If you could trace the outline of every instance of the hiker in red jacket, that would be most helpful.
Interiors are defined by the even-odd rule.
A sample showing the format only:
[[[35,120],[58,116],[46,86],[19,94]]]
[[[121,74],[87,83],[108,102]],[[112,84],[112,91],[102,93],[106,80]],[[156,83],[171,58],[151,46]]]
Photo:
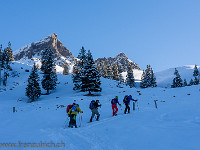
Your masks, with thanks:
[[[118,103],[121,107],[121,105],[118,100],[118,96],[115,97],[115,98],[111,100],[112,107],[113,111],[113,116],[116,116],[118,111],[117,105]]]

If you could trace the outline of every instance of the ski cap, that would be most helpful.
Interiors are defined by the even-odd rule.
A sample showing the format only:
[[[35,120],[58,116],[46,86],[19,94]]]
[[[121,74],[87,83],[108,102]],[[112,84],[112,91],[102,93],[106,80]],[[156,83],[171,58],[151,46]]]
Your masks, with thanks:
[[[118,96],[116,96],[114,97],[118,99]]]
[[[75,105],[76,104],[76,100],[74,100],[73,104]]]

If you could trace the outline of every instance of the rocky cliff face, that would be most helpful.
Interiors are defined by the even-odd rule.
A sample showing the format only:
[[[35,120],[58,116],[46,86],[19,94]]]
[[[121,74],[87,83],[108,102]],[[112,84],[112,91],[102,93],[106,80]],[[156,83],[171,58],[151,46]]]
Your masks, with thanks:
[[[54,33],[49,36],[39,41],[35,42],[32,43],[25,46],[14,52],[14,56],[16,61],[18,61],[24,59],[32,59],[34,57],[40,57],[41,55],[42,50],[44,50],[46,48],[51,48],[54,52],[54,57],[58,60],[62,59],[64,56],[67,60],[72,61],[74,61],[74,57],[72,53],[64,46],[63,45],[57,38],[57,35]]]
[[[39,67],[41,65],[40,60],[42,51],[47,48],[51,48],[53,50],[54,54],[55,61],[57,66],[57,72],[63,73],[62,72],[63,69],[66,65],[66,63],[69,67],[70,72],[71,70],[75,59],[72,53],[64,46],[63,45],[59,39],[58,41],[57,35],[54,33],[49,36],[43,39],[36,42],[34,42],[23,47],[16,51],[14,51],[14,57],[16,61],[17,61],[31,65],[35,62]]]

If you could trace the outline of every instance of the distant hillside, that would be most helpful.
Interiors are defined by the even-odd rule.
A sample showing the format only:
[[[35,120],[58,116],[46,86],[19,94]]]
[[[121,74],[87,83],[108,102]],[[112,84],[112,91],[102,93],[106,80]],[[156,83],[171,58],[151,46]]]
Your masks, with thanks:
[[[163,87],[171,87],[171,86],[173,79],[175,76],[174,74],[175,68],[171,68],[163,71],[158,72],[155,74],[157,79],[158,86]],[[180,75],[183,81],[185,78],[189,84],[189,82],[192,79],[194,79],[193,74],[194,69],[194,65],[188,65],[181,67],[177,67],[176,69],[178,70]],[[199,65],[198,68],[200,67]]]

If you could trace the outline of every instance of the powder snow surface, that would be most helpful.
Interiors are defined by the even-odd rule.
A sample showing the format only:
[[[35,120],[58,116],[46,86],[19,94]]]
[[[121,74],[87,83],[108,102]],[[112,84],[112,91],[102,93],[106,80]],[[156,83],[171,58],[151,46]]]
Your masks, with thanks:
[[[200,86],[194,86],[174,89],[166,88],[150,88],[146,89],[134,88],[129,88],[122,84],[122,88],[117,87],[117,82],[110,80],[101,78],[103,90],[101,96],[95,97],[82,96],[88,93],[80,93],[72,90],[73,85],[71,76],[58,75],[58,85],[56,90],[49,95],[42,95],[38,101],[31,103],[26,103],[27,99],[25,95],[25,90],[30,72],[25,72],[25,68],[31,70],[30,66],[23,65],[16,62],[12,69],[18,71],[20,77],[8,78],[8,89],[0,91],[0,143],[18,143],[19,140],[22,143],[37,143],[44,142],[65,143],[65,147],[59,149],[74,150],[199,150],[200,145],[199,141],[200,137]],[[81,127],[74,129],[69,128],[65,129],[63,128],[66,117],[66,107],[58,107],[61,105],[67,105],[72,103],[75,98],[83,111],[82,118]],[[89,109],[89,102],[94,99],[99,99],[102,105],[100,109],[100,121],[95,121],[92,123],[88,123],[92,113]],[[123,115],[124,106],[122,100],[126,94],[132,94],[133,98],[138,100],[135,111],[132,110],[132,101],[131,104],[131,114]],[[116,96],[119,96],[119,101],[122,105],[122,111],[119,106],[118,116],[112,118],[112,112],[110,100]],[[157,100],[158,109],[155,108],[154,100]],[[79,119],[81,115],[77,115],[77,122],[79,126]],[[12,112],[13,107],[16,107],[17,112]],[[19,83],[15,86],[13,82]],[[29,150],[34,148],[25,148]],[[60,148],[51,148],[55,150]]]

